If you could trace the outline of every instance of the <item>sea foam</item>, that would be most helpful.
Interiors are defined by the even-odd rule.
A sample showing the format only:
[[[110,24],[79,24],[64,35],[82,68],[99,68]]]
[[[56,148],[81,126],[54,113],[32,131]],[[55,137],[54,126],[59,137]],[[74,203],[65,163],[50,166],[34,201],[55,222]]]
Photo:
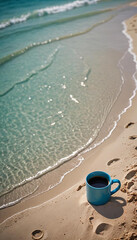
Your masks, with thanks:
[[[53,6],[40,9],[38,9],[34,11],[27,14],[22,15],[19,17],[14,17],[6,21],[1,22],[0,25],[0,29],[3,29],[12,25],[24,22],[28,20],[28,19],[40,17],[46,15],[54,14],[64,12],[71,10],[75,8],[83,7],[85,5],[89,5],[94,4],[100,1],[101,0],[77,0],[73,2],[72,2],[62,5]]]
[[[40,9],[34,12],[37,13],[38,13],[39,16],[43,16],[44,14],[45,13],[50,14],[54,14],[67,11],[72,10],[72,9],[81,7],[85,5],[90,5],[98,2],[99,1],[101,0],[78,0],[73,2],[71,2],[63,5],[57,6],[49,7],[42,9]]]

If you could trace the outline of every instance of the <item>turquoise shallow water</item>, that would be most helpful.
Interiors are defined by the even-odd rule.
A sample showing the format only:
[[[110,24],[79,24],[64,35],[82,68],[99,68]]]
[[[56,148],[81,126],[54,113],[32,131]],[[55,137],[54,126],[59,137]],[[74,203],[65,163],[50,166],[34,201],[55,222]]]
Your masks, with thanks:
[[[110,133],[113,127],[118,115],[128,104],[128,100],[133,94],[135,86],[132,76],[135,69],[132,56],[127,52],[128,48],[128,41],[122,32],[123,28],[122,21],[131,16],[136,12],[134,8],[130,7],[114,8],[131,1],[96,1],[92,0],[70,1],[48,1],[27,1],[23,0],[19,2],[13,1],[0,1],[1,14],[0,19],[0,126],[0,183],[1,206],[5,207],[16,202],[20,199],[29,194],[38,188],[37,184],[32,181],[26,191],[24,183],[29,182],[75,156],[88,147],[93,147]],[[123,106],[116,107],[117,101],[121,93],[126,96]],[[23,187],[15,195],[15,190],[19,186]],[[126,72],[127,61],[130,66],[130,70]],[[104,127],[106,123],[108,127]]]

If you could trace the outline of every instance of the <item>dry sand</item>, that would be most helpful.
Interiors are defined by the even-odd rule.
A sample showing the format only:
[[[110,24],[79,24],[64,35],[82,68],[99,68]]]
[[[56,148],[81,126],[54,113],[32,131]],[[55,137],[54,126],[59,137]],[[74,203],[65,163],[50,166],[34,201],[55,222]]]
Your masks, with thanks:
[[[44,236],[40,239],[47,240],[83,240],[120,239],[128,240],[137,239],[137,214],[136,210],[137,190],[137,106],[137,95],[133,100],[132,107],[128,109],[126,113],[122,115],[117,127],[112,134],[111,137],[98,147],[84,156],[86,159],[79,168],[75,169],[72,173],[67,175],[64,179],[62,183],[52,190],[47,193],[42,195],[38,198],[18,204],[15,206],[5,210],[1,210],[0,215],[0,240],[32,240],[31,232],[37,229],[43,230]],[[116,178],[120,179],[122,186],[120,190],[112,196],[110,201],[106,204],[101,206],[93,206],[88,203],[86,199],[86,195],[85,178],[88,173],[95,170],[102,170],[108,172],[112,178]],[[137,54],[137,15],[126,21],[128,32],[133,39],[134,52]],[[27,208],[34,205],[34,208]],[[90,159],[94,159],[91,164]],[[20,211],[20,213],[15,214],[15,213]],[[22,210],[26,208],[28,210]]]

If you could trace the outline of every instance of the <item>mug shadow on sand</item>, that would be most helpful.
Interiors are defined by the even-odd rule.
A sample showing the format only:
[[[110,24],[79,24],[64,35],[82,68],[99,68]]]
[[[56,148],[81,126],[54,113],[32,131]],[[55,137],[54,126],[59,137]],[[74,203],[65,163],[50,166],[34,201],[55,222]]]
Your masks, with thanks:
[[[98,213],[107,218],[112,219],[119,218],[123,213],[124,212],[123,207],[126,206],[126,200],[124,198],[120,197],[111,197],[110,201],[107,203],[103,205],[98,206],[92,205],[92,206]]]

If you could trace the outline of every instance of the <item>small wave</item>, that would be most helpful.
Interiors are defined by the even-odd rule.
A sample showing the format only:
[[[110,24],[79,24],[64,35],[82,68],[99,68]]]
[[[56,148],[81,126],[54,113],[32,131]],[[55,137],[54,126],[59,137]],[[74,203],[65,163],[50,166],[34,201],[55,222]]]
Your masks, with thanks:
[[[107,9],[96,10],[98,11],[93,11],[82,14],[77,15],[69,17],[61,18],[62,19],[57,19],[52,21],[48,21],[43,23],[38,23],[34,25],[28,26],[24,26],[26,27],[15,29],[17,30],[12,32],[8,33],[10,32],[5,32],[4,34],[0,36],[0,39],[3,38],[13,35],[21,34],[21,33],[33,31],[33,30],[45,28],[55,24],[57,25],[58,24],[63,24],[68,22],[75,21],[79,19],[91,17],[99,14],[103,14],[104,13],[113,11],[116,8],[105,8]]]
[[[1,22],[0,25],[0,29],[3,29],[12,25],[24,22],[29,19],[34,18],[40,17],[46,15],[55,14],[72,10],[72,9],[81,7],[87,5],[95,4],[96,3],[101,0],[76,0],[76,1],[68,3],[63,5],[48,7],[41,9],[36,10],[30,13],[23,15],[22,15],[19,17],[15,17],[4,22]]]
[[[84,157],[79,155],[78,160],[78,161],[77,165],[72,168],[68,171],[63,174],[60,178],[60,180],[56,183],[52,185],[50,185],[46,191],[41,192],[35,195],[37,196],[52,189],[58,185],[63,181],[64,177],[75,169],[79,167],[84,160]],[[39,187],[38,185],[31,193],[27,194],[24,196],[20,198],[10,202],[4,204],[0,206],[0,210],[6,208],[10,207],[14,205],[15,205],[20,202],[24,199],[28,197],[31,198],[33,198],[32,194],[33,195],[36,192]],[[6,220],[7,222],[7,219],[3,221],[0,225],[4,223]],[[31,194],[31,197],[30,196]]]
[[[21,187],[27,184],[28,183],[32,182],[32,181],[41,177],[47,173],[52,171],[60,166],[64,163],[68,161],[77,156],[78,156],[79,163],[67,172],[62,175],[59,181],[60,182],[55,183],[54,185],[50,185],[48,189],[46,191],[50,190],[51,189],[57,185],[62,182],[62,181],[65,176],[66,175],[80,165],[81,163],[84,159],[80,154],[87,146],[87,144],[86,144],[75,151],[71,154],[63,158],[62,158],[52,166],[47,167],[47,168],[37,172],[36,175],[33,176],[23,180],[23,181],[13,186],[12,189],[11,189],[4,193],[0,195],[0,197],[5,196],[7,194],[9,194],[19,187]],[[38,185],[34,190],[34,191],[20,198],[5,204],[1,205],[0,208],[1,209],[9,207],[14,205],[18,203],[24,199],[25,198],[37,191],[38,187]],[[92,139],[91,140],[92,142]],[[89,145],[89,142],[88,143]]]
[[[78,0],[73,2],[72,2],[62,5],[58,6],[48,7],[44,9],[40,9],[34,12],[39,14],[38,15],[38,16],[42,16],[46,13],[47,14],[54,14],[62,12],[65,12],[71,10],[75,8],[77,8],[81,7],[85,5],[90,5],[98,2],[99,1],[101,0]]]
[[[68,35],[63,36],[54,38],[55,39],[51,39],[41,42],[33,43],[26,47],[22,49],[12,53],[13,54],[10,54],[0,59],[0,65],[4,64],[9,61],[25,53],[35,47],[38,47],[42,45],[50,44],[56,41],[64,40],[70,38],[79,36],[87,33],[94,29],[96,27],[111,20],[114,16],[114,15],[106,19],[93,25],[87,29],[83,31],[74,33],[72,33]],[[113,9],[106,9],[108,10],[104,10],[106,11],[110,11]],[[100,11],[103,12],[105,11]]]
[[[31,17],[31,13],[30,15],[29,13],[25,15],[21,15],[21,16],[17,18],[15,17],[7,21],[3,22],[0,23],[0,29],[3,29],[12,25],[24,22],[29,18]]]
[[[33,194],[37,191],[38,187],[38,185],[32,192],[25,195],[24,196],[19,198],[15,200],[4,204],[0,206],[0,210],[6,208],[10,207],[17,204],[23,200],[24,199]],[[11,192],[6,193],[8,194]],[[12,189],[11,191],[13,191]],[[5,195],[4,193],[3,195]]]

